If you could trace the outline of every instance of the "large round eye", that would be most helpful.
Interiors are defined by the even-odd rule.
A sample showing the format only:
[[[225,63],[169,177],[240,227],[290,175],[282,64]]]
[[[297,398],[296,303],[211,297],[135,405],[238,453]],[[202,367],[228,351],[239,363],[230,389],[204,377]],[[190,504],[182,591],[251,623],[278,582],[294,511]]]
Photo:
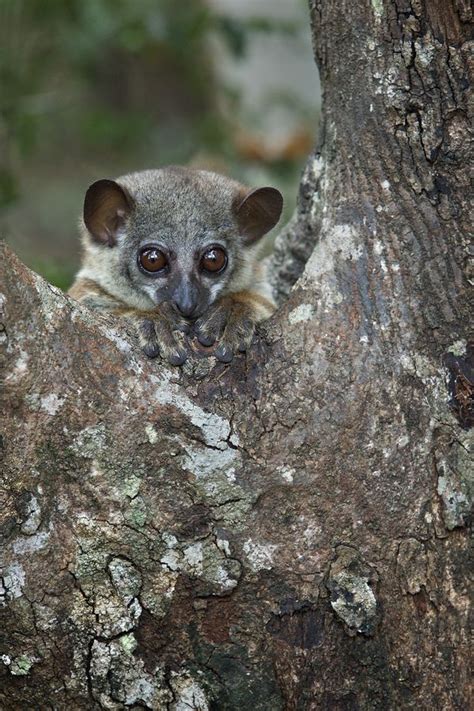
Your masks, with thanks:
[[[139,263],[144,270],[148,272],[157,272],[165,268],[168,263],[166,256],[158,249],[153,247],[149,247],[142,250],[139,255]]]
[[[203,254],[200,261],[200,267],[205,271],[212,273],[217,273],[223,271],[227,265],[227,256],[224,250],[218,247],[212,247]]]

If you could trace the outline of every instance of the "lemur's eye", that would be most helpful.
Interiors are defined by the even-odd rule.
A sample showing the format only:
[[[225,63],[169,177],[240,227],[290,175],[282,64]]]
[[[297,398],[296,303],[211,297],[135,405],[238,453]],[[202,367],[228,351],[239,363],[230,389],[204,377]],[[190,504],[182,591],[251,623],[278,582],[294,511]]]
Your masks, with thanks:
[[[164,269],[168,263],[166,256],[157,248],[149,247],[142,250],[139,255],[139,262],[141,266],[145,271],[154,273]]]
[[[200,266],[202,270],[212,273],[217,273],[223,271],[227,265],[227,256],[224,250],[218,247],[212,247],[203,254],[200,261]]]

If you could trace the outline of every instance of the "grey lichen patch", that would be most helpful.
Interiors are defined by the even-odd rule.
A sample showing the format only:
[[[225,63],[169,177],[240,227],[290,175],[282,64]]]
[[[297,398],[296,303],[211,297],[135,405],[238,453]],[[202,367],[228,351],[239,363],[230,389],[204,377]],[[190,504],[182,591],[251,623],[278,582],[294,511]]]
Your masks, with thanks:
[[[147,436],[147,438],[150,444],[155,445],[158,440],[158,433],[154,427],[151,423],[148,423],[145,427],[145,432]]]
[[[421,69],[421,71],[429,67],[436,55],[436,47],[432,41],[426,41],[426,38],[417,38],[414,43],[415,57],[415,63],[417,67]]]
[[[142,585],[142,578],[140,573],[130,561],[120,558],[113,558],[108,564],[108,568],[113,585],[121,597],[128,603],[133,598],[138,596]]]
[[[130,632],[137,626],[142,610],[138,597],[142,583],[140,574],[129,561],[114,557],[107,565],[107,554],[80,555],[75,570],[71,570],[76,582],[77,592],[75,599],[72,617],[76,620],[83,620],[89,617],[89,623],[97,634],[103,637],[111,637]]]
[[[21,525],[20,529],[23,534],[30,535],[35,534],[41,524],[41,509],[37,497],[31,494],[26,513],[26,518]]]
[[[239,457],[235,450],[228,448],[224,451],[218,451],[202,446],[186,446],[187,455],[184,460],[183,467],[194,474],[197,480],[202,482],[206,487],[206,492],[211,496],[219,494],[219,490],[223,487],[227,489],[235,487],[235,471],[236,461]],[[220,483],[216,482],[220,479]]]
[[[337,549],[337,559],[332,563],[326,586],[330,592],[330,603],[337,616],[346,624],[349,631],[363,634],[368,636],[374,633],[377,620],[377,602],[370,583],[374,582],[377,577],[375,573],[362,559],[356,550],[348,546],[340,545]]]
[[[43,548],[47,545],[51,532],[51,527],[50,530],[36,533],[23,539],[19,538],[13,542],[12,547],[14,554],[20,556],[33,553]]]
[[[61,290],[53,286],[37,275],[33,274],[35,287],[40,299],[42,313],[46,330],[53,333],[55,326],[55,322],[59,319],[64,317],[63,312],[67,303]]]
[[[87,427],[77,434],[70,446],[73,452],[78,455],[85,458],[90,458],[97,457],[104,449],[106,445],[106,435],[105,426],[101,424],[100,425]]]
[[[50,394],[43,396],[40,401],[40,407],[43,411],[52,416],[56,414],[63,404],[65,399],[64,397],[55,393],[50,393]]]
[[[127,654],[132,655],[138,645],[137,641],[133,633],[129,633],[131,634],[126,634],[120,637],[120,642],[122,647]]]
[[[114,328],[108,328],[105,333],[109,339],[113,341],[120,351],[126,354],[130,354],[132,351],[132,347],[128,341],[123,337],[123,333],[118,330]]]
[[[264,543],[256,542],[249,539],[243,544],[243,549],[250,566],[254,571],[265,570],[271,570],[274,565],[274,557],[278,547],[276,545],[266,542]]]
[[[100,536],[103,532],[101,523],[97,522],[92,514],[87,511],[78,511],[74,523],[74,528],[77,535],[77,542],[81,555],[90,553],[94,554],[97,548],[97,536]]]
[[[174,693],[174,700],[169,708],[173,711],[209,711],[209,704],[204,689],[192,675],[185,671],[178,673],[173,672],[169,681]]]
[[[338,288],[336,279],[334,275],[338,263],[358,260],[362,254],[362,244],[360,235],[353,225],[347,224],[336,224],[327,218],[322,218],[321,237],[317,243],[312,254],[307,263],[303,274],[298,283],[299,287],[313,289],[316,284],[319,293],[318,308],[329,310],[341,302],[343,297]]]
[[[110,638],[125,632],[131,632],[137,625],[142,612],[142,608],[137,598],[125,598],[115,593],[107,585],[98,585],[92,599],[94,612],[96,619],[99,633],[102,636]]]
[[[151,378],[152,382],[157,386],[154,395],[157,402],[163,405],[172,406],[180,411],[190,422],[194,426],[198,428],[202,433],[204,441],[210,446],[225,450],[229,447],[227,441],[231,433],[230,423],[222,417],[214,413],[206,411],[195,403],[183,393],[182,389],[176,383],[171,380],[171,374],[167,371],[163,371],[161,380],[155,377]],[[234,445],[238,445],[238,441],[234,441]]]
[[[135,474],[130,475],[125,477],[120,484],[120,489],[122,494],[130,499],[134,499],[137,495],[139,491],[141,484],[141,478]]]
[[[383,0],[371,0],[371,3],[376,21],[380,22],[382,17],[384,13],[384,9]]]
[[[12,384],[20,382],[28,371],[30,357],[28,352],[21,349],[20,348],[18,356],[10,372],[6,375],[5,379],[8,384]],[[27,395],[25,399],[27,399]]]
[[[25,396],[25,401],[32,411],[41,411],[51,416],[55,416],[65,401],[64,397],[55,393],[50,393],[46,395],[41,395],[37,393],[30,393]]]
[[[358,240],[358,234],[353,225],[347,224],[333,224],[326,218],[324,218],[322,228],[325,237],[319,241],[314,250],[306,266],[302,279],[303,284],[319,279],[322,275],[333,272],[336,260],[357,260],[361,255],[362,251],[362,247]]]
[[[169,553],[161,559],[181,572],[199,581],[199,588],[200,594],[226,594],[236,587],[241,575],[241,566],[238,560],[227,557],[226,553],[219,547],[212,537],[185,546],[180,549],[173,548],[171,562]]]
[[[227,558],[222,555],[220,550],[213,547],[204,551],[203,568],[203,578],[209,585],[210,594],[224,594],[233,590],[237,585],[241,575],[241,565],[238,560]]]
[[[447,348],[447,352],[451,353],[457,356],[464,356],[466,353],[467,345],[467,341],[463,339],[454,342]]]
[[[124,521],[136,528],[140,529],[145,526],[151,515],[148,510],[147,505],[142,497],[137,495],[131,500],[129,505],[124,512]]]
[[[252,507],[256,494],[248,492],[241,487],[236,480],[236,474],[241,464],[241,456],[239,452],[229,447],[223,451],[203,446],[185,445],[186,451],[182,467],[194,475],[196,488],[205,499],[211,507],[218,507],[219,517],[223,522],[229,525],[237,526],[245,520],[245,516]],[[228,501],[232,503],[227,506]]]
[[[179,572],[170,569],[167,561],[160,564],[160,555],[166,556],[169,543],[160,541],[158,536],[154,541],[145,530],[141,531],[142,513],[140,499],[138,509],[131,506],[124,511],[133,523],[126,524],[126,546],[120,537],[125,533],[121,524],[123,519],[113,525],[102,521],[98,523],[82,512],[75,526],[79,549],[75,562],[69,568],[75,579],[78,591],[75,597],[75,609],[72,617],[77,619],[87,617],[95,632],[105,637],[132,631],[137,624],[141,614],[143,604],[155,617],[162,617],[169,609]],[[117,555],[111,558],[110,553],[119,545],[125,556]],[[139,562],[139,568],[134,561]]]
[[[312,319],[314,315],[314,309],[312,304],[303,303],[298,306],[294,309],[288,314],[288,319],[291,325],[294,325],[299,323],[308,321]]]
[[[397,565],[399,572],[399,578],[404,586],[405,591],[411,594],[415,594],[421,591],[422,586],[426,586],[428,564],[426,552],[424,544],[414,538],[409,538],[402,541],[399,547],[397,559]]]
[[[23,590],[25,583],[25,572],[23,567],[20,563],[16,562],[5,568],[3,572],[2,578],[0,578],[0,606],[4,605],[10,601],[23,595]]]
[[[377,606],[375,597],[366,579],[342,571],[338,576],[332,579],[328,586],[331,592],[331,605],[336,613],[347,625],[351,629],[363,634],[369,635],[373,633],[374,624],[376,619]]]
[[[282,465],[277,468],[277,472],[281,477],[283,481],[289,484],[293,484],[296,473],[297,473],[295,469],[286,465]]]
[[[471,515],[474,492],[474,477],[473,430],[467,431],[460,430],[457,439],[453,441],[452,436],[448,431],[438,438],[434,451],[437,474],[438,474],[437,491],[443,502],[443,518],[446,528],[450,530],[467,524]]]
[[[130,653],[134,643],[131,635],[127,634],[107,643],[96,639],[92,644],[89,676],[94,698],[102,708],[118,711],[134,705],[151,709],[167,709],[172,701],[173,696],[168,686],[162,669],[158,668],[152,673],[146,671],[143,661]]]

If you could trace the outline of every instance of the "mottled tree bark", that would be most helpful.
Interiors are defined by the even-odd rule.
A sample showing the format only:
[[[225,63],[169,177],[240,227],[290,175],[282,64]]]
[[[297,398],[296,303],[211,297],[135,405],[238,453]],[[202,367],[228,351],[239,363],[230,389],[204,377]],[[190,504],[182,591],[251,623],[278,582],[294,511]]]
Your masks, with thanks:
[[[2,443],[4,484],[0,519],[3,542],[3,593],[1,707],[7,709],[425,709],[465,709],[469,707],[468,645],[467,532],[472,465],[469,461],[473,377],[468,335],[472,265],[467,254],[469,139],[468,75],[470,6],[462,0],[377,0],[358,2],[328,0],[311,2],[314,43],[324,90],[324,118],[319,151],[310,157],[302,182],[299,209],[290,228],[281,236],[273,266],[275,288],[282,297],[300,277],[275,317],[263,327],[250,353],[227,366],[203,358],[176,370],[141,356],[132,337],[63,296],[4,251],[1,282],[6,385]]]

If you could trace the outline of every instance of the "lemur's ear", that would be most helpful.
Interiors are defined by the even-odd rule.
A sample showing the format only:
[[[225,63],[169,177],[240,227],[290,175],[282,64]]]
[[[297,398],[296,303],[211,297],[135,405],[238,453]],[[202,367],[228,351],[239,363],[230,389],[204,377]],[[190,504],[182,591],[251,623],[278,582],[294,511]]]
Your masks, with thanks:
[[[84,222],[92,238],[99,243],[113,247],[116,243],[116,234],[133,208],[133,201],[127,191],[114,181],[106,179],[95,181],[88,189],[85,196],[83,215]]]
[[[246,193],[245,191],[240,192],[234,203],[234,212],[236,216],[241,233],[245,239],[245,243],[249,245],[257,241],[278,223],[281,213],[283,205],[283,198],[280,192],[276,189],[272,187],[264,187],[252,190]]]

